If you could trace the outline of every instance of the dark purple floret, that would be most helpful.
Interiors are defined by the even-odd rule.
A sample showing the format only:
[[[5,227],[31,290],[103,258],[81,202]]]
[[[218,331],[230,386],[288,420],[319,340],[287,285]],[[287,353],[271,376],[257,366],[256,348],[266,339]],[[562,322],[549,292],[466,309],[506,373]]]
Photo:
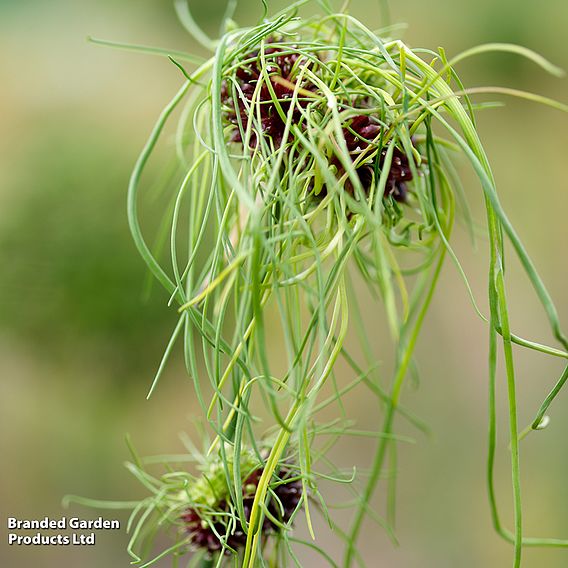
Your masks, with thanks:
[[[380,134],[380,126],[375,122],[371,116],[367,115],[358,115],[353,118],[348,126],[343,127],[343,133],[348,151],[353,158],[367,149],[370,144]]]
[[[385,196],[390,196],[398,202],[406,202],[408,189],[406,183],[413,179],[413,175],[409,163],[408,157],[402,151],[395,147],[392,158],[388,177],[385,189]],[[379,166],[381,169],[386,155],[386,149],[382,149],[381,156],[379,162]]]
[[[260,124],[260,133],[273,141],[275,148],[282,144],[286,123],[278,110],[271,92],[271,87],[285,117],[291,107],[299,67],[300,53],[284,53],[281,48],[269,47],[264,50],[265,68],[270,80],[270,88],[262,75],[260,53],[255,51],[244,58],[245,63],[236,70],[236,79],[242,95],[237,91],[235,95],[236,103],[227,82],[223,82],[221,93],[222,102],[227,108],[225,116],[227,121],[235,126],[231,136],[231,142],[243,142],[238,124],[240,120],[244,132],[247,128],[251,112],[250,103],[252,102],[258,81],[262,81],[259,94],[255,100],[259,105],[259,113],[256,108],[252,109],[254,126],[251,132],[250,145],[252,149],[258,145],[258,114]],[[292,123],[301,123],[301,109],[307,105],[306,97],[299,94],[292,115]],[[313,85],[304,80],[300,86],[303,90],[314,90]]]
[[[381,127],[371,115],[357,115],[342,129],[350,159],[354,162],[366,151],[372,143],[377,145]],[[413,177],[408,158],[399,148],[395,147],[393,153],[384,193],[385,197],[390,197],[399,202],[406,202],[408,190],[406,183],[411,181]],[[373,181],[376,165],[380,171],[383,167],[388,148],[384,147],[379,156],[374,158],[371,162],[367,161],[363,164],[357,166],[355,170],[365,194],[369,195]],[[337,169],[339,178],[343,175],[345,171],[338,158],[334,157],[331,162]],[[352,196],[355,192],[351,179],[346,179],[344,189]]]
[[[181,518],[189,535],[191,543],[194,548],[204,550],[211,554],[222,550],[222,543],[217,535],[225,539],[228,547],[235,549],[242,548],[246,543],[246,534],[238,521],[231,534],[226,535],[228,528],[226,522],[228,516],[221,514],[229,511],[228,503],[224,499],[215,506],[220,513],[217,519],[208,514],[208,522],[203,519],[196,508],[188,508]],[[279,475],[282,482],[271,490],[279,502],[272,498],[268,501],[267,507],[271,517],[284,524],[289,522],[302,497],[302,480],[292,479],[292,472],[282,467]],[[263,469],[258,469],[249,475],[243,484],[243,506],[246,519],[250,519],[254,498]],[[280,528],[271,518],[265,516],[261,532],[266,536],[279,532]]]
[[[267,507],[268,511],[272,517],[283,523],[287,523],[297,507],[300,501],[302,494],[302,485],[301,480],[285,481],[291,477],[290,470],[280,469],[280,477],[283,482],[272,489],[273,493],[277,498],[279,503],[274,499],[270,500]],[[244,487],[257,487],[263,470],[259,469],[252,473],[244,483]],[[266,516],[263,523],[263,533],[276,532],[280,528],[271,519]],[[253,495],[243,500],[243,502],[248,519],[254,498],[254,492]]]
[[[227,530],[225,525],[221,520],[212,523],[214,530],[211,525],[202,519],[196,509],[191,508],[187,510],[181,518],[185,525],[185,529],[189,534],[192,545],[197,549],[205,550],[211,554],[218,551],[223,547],[217,535],[225,537]],[[246,541],[246,536],[240,526],[227,538],[227,545],[233,548],[237,548],[243,545]],[[220,503],[220,510],[225,511],[227,508],[226,503]]]

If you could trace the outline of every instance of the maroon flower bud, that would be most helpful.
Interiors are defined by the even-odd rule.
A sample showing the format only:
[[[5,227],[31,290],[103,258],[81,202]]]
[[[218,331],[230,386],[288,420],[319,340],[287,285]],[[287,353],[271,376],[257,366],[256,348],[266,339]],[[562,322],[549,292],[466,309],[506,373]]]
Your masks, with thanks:
[[[388,176],[384,195],[393,197],[397,201],[405,203],[408,191],[406,183],[412,180],[413,176],[407,155],[395,147],[392,157],[391,164]],[[379,164],[381,169],[386,155],[386,149],[382,149]]]
[[[306,65],[307,61],[294,51],[294,47],[290,46],[291,53],[287,53],[281,48],[269,47],[264,50],[265,73],[269,76],[270,88],[261,70],[261,54],[257,51],[243,57],[244,63],[236,70],[235,77],[239,88],[234,98],[226,80],[222,84],[221,95],[222,103],[226,106],[225,117],[226,121],[235,126],[230,139],[235,142],[243,142],[241,131],[238,126],[240,120],[243,130],[247,129],[252,114],[253,125],[250,141],[251,149],[257,146],[260,135],[271,140],[276,148],[282,144],[286,123],[285,118],[289,113],[296,85],[296,81],[301,65]],[[299,93],[292,115],[292,123],[301,123],[301,108],[305,108],[308,101]],[[305,90],[314,90],[314,86],[305,79],[299,87]],[[257,97],[253,96],[260,80],[261,84]],[[254,98],[255,108],[250,108]],[[276,99],[281,110],[277,109]]]
[[[370,115],[356,115],[342,130],[348,152],[351,159],[356,164],[355,171],[364,192],[368,197],[373,183],[376,166],[382,170],[387,152],[387,147],[383,148],[378,157],[378,165],[376,156],[372,161],[364,160],[364,164],[357,164],[357,160],[366,152],[370,155],[369,148],[372,144],[376,145],[379,143],[380,127],[376,120]],[[395,146],[384,192],[385,197],[391,197],[397,201],[402,202],[406,201],[408,190],[406,183],[414,178],[410,167],[408,157]],[[338,172],[338,177],[344,176],[345,171],[338,157],[334,156],[331,163],[335,166]],[[344,188],[352,197],[355,193],[352,181],[348,178],[345,182]]]

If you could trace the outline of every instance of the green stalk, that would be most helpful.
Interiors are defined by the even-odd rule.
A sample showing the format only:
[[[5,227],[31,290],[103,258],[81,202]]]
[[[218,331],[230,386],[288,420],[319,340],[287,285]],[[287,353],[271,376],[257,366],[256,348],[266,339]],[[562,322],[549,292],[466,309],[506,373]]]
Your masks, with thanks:
[[[297,418],[301,405],[301,400],[297,399],[295,403],[289,412],[285,420],[287,427],[281,429],[269,455],[257,487],[251,511],[243,562],[243,568],[254,568],[256,555],[262,530],[262,507],[266,499],[270,481],[276,469],[292,433],[291,427]]]
[[[522,540],[522,521],[520,468],[516,406],[515,377],[507,306],[504,285],[501,253],[503,245],[502,240],[502,230],[505,229],[517,251],[521,260],[546,308],[557,337],[563,339],[553,305],[546,290],[512,227],[502,212],[499,216],[496,210],[497,200],[494,181],[488,161],[476,131],[469,117],[447,84],[437,76],[435,71],[413,55],[409,55],[443,96],[448,98],[446,105],[458,122],[464,133],[469,149],[479,161],[484,189],[491,246],[491,256],[489,296],[496,295],[496,301],[491,303],[492,311],[498,310],[498,314],[492,313],[492,320],[501,319],[504,352],[506,367],[509,409],[509,425],[511,444],[511,471],[513,486],[514,524],[514,568],[520,567]]]
[[[356,512],[349,535],[347,547],[343,564],[344,568],[349,568],[352,564],[355,548],[365,514],[366,508],[374,493],[383,465],[390,440],[389,436],[392,432],[394,420],[407,370],[412,358],[413,351],[426,313],[430,304],[441,270],[447,249],[442,247],[438,261],[435,268],[430,286],[421,309],[418,315],[394,378],[390,401],[388,404],[383,422],[382,431],[385,436],[379,441],[374,460],[372,464],[368,480],[360,499],[360,504]]]
[[[495,287],[498,295],[499,313],[503,332],[502,336],[506,368],[509,411],[509,424],[511,448],[511,471],[513,487],[514,505],[514,525],[515,529],[514,550],[514,568],[518,568],[521,562],[522,540],[522,518],[520,475],[519,442],[517,423],[516,390],[515,385],[515,375],[507,307],[505,301],[505,292],[502,266],[500,266],[496,274]]]

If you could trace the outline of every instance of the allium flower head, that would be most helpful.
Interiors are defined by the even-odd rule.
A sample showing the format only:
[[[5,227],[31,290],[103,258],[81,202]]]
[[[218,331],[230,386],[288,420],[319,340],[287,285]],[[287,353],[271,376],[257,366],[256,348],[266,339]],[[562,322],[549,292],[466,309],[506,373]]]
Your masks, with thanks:
[[[246,534],[239,519],[233,514],[237,506],[231,502],[227,486],[222,496],[211,499],[210,495],[204,496],[209,505],[206,509],[196,505],[188,507],[181,516],[185,531],[188,533],[192,547],[199,550],[205,550],[210,554],[224,549],[227,554],[232,550],[237,550],[246,544]],[[292,470],[283,465],[272,489],[272,496],[267,505],[268,513],[263,522],[262,533],[266,536],[278,532],[282,526],[288,523],[299,504],[302,496],[302,482],[294,478]],[[263,467],[258,467],[245,477],[241,487],[243,508],[246,520],[250,519],[255,494],[263,471]],[[203,475],[190,489],[190,493],[196,495],[198,501],[203,499],[196,491],[196,487],[204,488],[208,480],[206,471]]]
[[[233,72],[222,81],[221,96],[225,123],[230,141],[244,144],[247,140],[251,154],[257,152],[262,142],[270,151],[279,149],[284,143],[291,147],[310,138],[328,138],[331,142],[336,133],[329,130],[329,101],[326,96],[326,90],[334,86],[331,81],[347,90],[348,85],[341,85],[335,77],[330,78],[325,71],[328,62],[320,50],[311,52],[309,57],[295,44],[274,46],[275,38],[269,38],[256,50],[241,57]],[[380,136],[384,117],[377,108],[373,109],[369,97],[351,97],[345,95],[338,98],[342,108],[350,108],[341,125],[341,130],[344,144],[364,193],[368,197],[385,163],[386,145],[393,142]],[[408,157],[400,148],[395,147],[383,195],[400,202],[406,202],[409,183],[413,177]],[[341,158],[341,145],[336,141],[328,159],[329,168],[343,184],[343,188],[351,197],[355,197],[353,182],[347,174]],[[316,193],[322,197],[329,193],[323,185]]]

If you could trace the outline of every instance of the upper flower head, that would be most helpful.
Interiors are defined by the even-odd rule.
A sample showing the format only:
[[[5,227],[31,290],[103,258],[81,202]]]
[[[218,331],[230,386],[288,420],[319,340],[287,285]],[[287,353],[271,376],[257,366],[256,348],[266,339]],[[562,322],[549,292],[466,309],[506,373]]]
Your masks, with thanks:
[[[225,80],[222,85],[221,94],[227,122],[232,124],[230,140],[243,142],[243,134],[251,127],[249,145],[254,148],[258,144],[260,136],[271,140],[275,147],[279,147],[282,143],[288,115],[293,103],[294,92],[300,88],[304,95],[299,92],[292,113],[292,123],[299,123],[301,119],[301,109],[308,103],[304,92],[313,90],[314,86],[304,78],[299,85],[296,81],[302,66],[308,65],[308,60],[296,51],[296,45],[287,49],[276,47],[267,47],[263,52],[259,50],[246,55],[235,72],[232,86]]]
[[[331,121],[326,88],[336,97],[339,110],[350,110],[340,114],[344,117],[341,129],[344,144],[322,144],[329,149],[326,159],[337,180],[351,197],[355,197],[354,181],[352,175],[346,175],[345,158],[351,160],[364,195],[368,197],[384,166],[388,146],[392,141],[380,139],[384,118],[367,96],[350,96],[347,86],[327,76],[325,66],[327,62],[322,54],[314,51],[308,56],[296,45],[275,44],[274,38],[269,38],[264,46],[241,57],[237,64],[233,64],[223,81],[221,92],[225,120],[230,141],[243,143],[254,152],[261,145],[271,153],[285,143],[291,146],[298,144],[298,137],[303,137],[300,146],[307,140],[336,136],[336,129],[324,129]],[[406,202],[409,190],[408,183],[414,179],[408,156],[395,145],[384,191],[384,197],[391,197],[398,202]],[[321,197],[330,192],[325,184],[314,191]],[[347,156],[340,156],[346,147]]]

